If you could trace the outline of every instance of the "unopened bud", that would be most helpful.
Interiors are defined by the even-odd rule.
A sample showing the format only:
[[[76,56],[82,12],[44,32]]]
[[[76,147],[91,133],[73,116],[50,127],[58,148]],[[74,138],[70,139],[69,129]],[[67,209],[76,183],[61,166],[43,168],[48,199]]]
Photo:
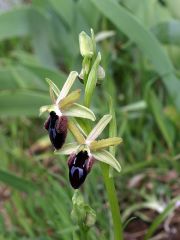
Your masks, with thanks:
[[[87,57],[91,58],[92,57],[94,53],[93,52],[93,45],[92,40],[83,30],[79,35],[79,42],[80,48],[80,52],[83,57]]]
[[[71,214],[71,217],[72,219],[75,223],[85,227],[86,229],[87,230],[95,224],[96,220],[96,214],[94,210],[88,205],[85,203],[82,194],[77,190],[76,190],[72,199],[73,207]]]

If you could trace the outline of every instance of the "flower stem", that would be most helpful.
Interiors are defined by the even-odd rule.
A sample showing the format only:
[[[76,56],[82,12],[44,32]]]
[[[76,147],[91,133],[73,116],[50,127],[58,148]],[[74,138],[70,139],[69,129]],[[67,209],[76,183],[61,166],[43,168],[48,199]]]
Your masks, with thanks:
[[[109,177],[109,167],[107,164],[101,163],[102,172],[106,189],[108,197],[108,200],[110,205],[113,222],[114,234],[114,240],[123,240],[123,230],[122,226],[120,210],[117,197],[113,178]]]

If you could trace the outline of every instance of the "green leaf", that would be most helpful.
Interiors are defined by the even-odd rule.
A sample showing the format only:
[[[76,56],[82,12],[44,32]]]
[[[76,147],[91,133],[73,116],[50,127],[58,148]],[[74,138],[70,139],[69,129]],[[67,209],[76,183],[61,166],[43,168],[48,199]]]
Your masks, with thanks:
[[[152,28],[152,31],[161,42],[165,44],[174,44],[179,46],[180,44],[180,21],[178,20],[172,20],[170,21],[161,23]]]
[[[123,33],[128,36],[130,40],[136,43],[142,51],[149,59],[153,63],[154,67],[161,77],[171,97],[174,101],[178,109],[180,110],[180,96],[179,92],[180,86],[180,81],[176,77],[174,73],[174,68],[169,58],[162,48],[158,41],[153,34],[149,31],[139,22],[135,16],[134,16],[124,8],[114,1],[104,0],[91,0],[98,9]]]
[[[69,27],[72,27],[74,18],[75,11],[74,9],[75,5],[73,0],[60,0],[62,1],[54,0],[49,0],[49,1],[54,9],[64,21]]]
[[[51,33],[50,24],[50,20],[45,12],[42,11],[37,9],[34,9],[34,10],[30,12],[28,16],[28,20],[31,37],[33,48],[37,58],[44,66],[51,67],[55,69],[56,65],[54,57],[52,50],[51,43],[50,35]]]
[[[0,40],[3,40],[9,38],[20,36],[24,36],[29,34],[29,30],[28,15],[31,10],[32,9],[28,7],[24,7],[19,9],[14,9],[10,11],[3,13],[0,14]]]
[[[100,151],[93,152],[93,155],[95,158],[96,159],[109,165],[114,168],[119,172],[121,171],[121,167],[119,163],[114,157],[112,154],[105,150],[98,150]]]
[[[43,80],[48,77],[49,79],[53,79],[53,81],[57,86],[58,84],[59,89],[61,89],[67,77],[62,71],[58,70],[53,70],[49,68],[46,67],[33,64],[29,64],[22,62],[22,59],[21,61],[26,68],[35,74],[38,78]]]
[[[32,183],[22,178],[16,176],[8,172],[1,170],[0,171],[0,181],[6,184],[7,184],[12,187],[17,189],[18,190],[30,193],[35,191],[37,189],[35,185]]]
[[[6,116],[38,116],[39,112],[39,108],[43,105],[49,103],[49,98],[47,95],[35,92],[36,91],[29,91],[23,90],[25,91],[6,91],[0,92],[0,114]]]
[[[75,103],[68,109],[61,112],[63,112],[63,115],[67,116],[71,116],[79,118],[84,118],[89,119],[93,121],[95,121],[96,118],[95,117],[94,113],[89,109],[79,104]]]
[[[76,152],[76,151],[79,146],[79,144],[75,142],[73,143],[64,144],[62,148],[60,150],[56,151],[55,150],[55,154],[68,155],[69,155],[74,152]]]
[[[170,149],[171,148],[173,147],[173,138],[171,130],[169,127],[171,126],[169,121],[168,123],[167,120],[163,112],[162,107],[160,102],[156,96],[153,91],[150,91],[149,96],[149,103],[151,107],[153,113],[158,126],[166,142]]]
[[[123,112],[136,111],[143,110],[147,108],[147,104],[146,103],[144,100],[140,100],[142,101],[135,102],[131,104],[129,104],[120,108],[120,111]]]
[[[94,90],[97,82],[97,74],[99,65],[101,60],[101,56],[99,52],[97,56],[97,57],[93,65],[89,74],[85,89],[85,104],[88,108],[90,105],[90,104],[93,93]]]
[[[109,122],[111,121],[112,117],[111,115],[104,115],[99,121],[97,124],[90,133],[87,137],[86,140],[87,142],[91,142],[95,140],[102,132]]]

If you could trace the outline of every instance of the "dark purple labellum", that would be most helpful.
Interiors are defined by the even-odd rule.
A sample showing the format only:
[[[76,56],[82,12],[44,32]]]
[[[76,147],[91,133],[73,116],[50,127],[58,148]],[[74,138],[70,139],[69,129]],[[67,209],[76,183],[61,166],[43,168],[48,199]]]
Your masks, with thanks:
[[[63,116],[59,117],[54,111],[51,111],[48,119],[45,123],[44,126],[47,131],[48,129],[49,135],[51,142],[56,149],[60,149],[64,143],[67,135],[67,117]]]
[[[82,184],[85,180],[88,174],[89,173],[93,163],[93,157],[89,157],[87,151],[80,151],[77,155],[75,154],[71,154],[68,160],[69,170],[69,178],[71,185],[74,189],[78,189]]]

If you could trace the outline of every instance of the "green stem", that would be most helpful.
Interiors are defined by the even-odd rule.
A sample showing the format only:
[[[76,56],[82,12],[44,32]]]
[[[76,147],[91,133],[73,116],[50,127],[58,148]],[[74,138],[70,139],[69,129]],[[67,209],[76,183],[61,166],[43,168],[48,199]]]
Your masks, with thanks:
[[[117,197],[114,183],[114,179],[109,177],[109,167],[107,164],[101,163],[101,165],[104,181],[108,197],[108,200],[110,205],[113,222],[114,232],[114,240],[123,240],[123,229],[122,225],[121,218],[120,210]]]
[[[80,234],[81,238],[79,239],[87,240],[88,238],[87,233],[88,235],[88,232],[81,224],[79,225],[80,229]]]

